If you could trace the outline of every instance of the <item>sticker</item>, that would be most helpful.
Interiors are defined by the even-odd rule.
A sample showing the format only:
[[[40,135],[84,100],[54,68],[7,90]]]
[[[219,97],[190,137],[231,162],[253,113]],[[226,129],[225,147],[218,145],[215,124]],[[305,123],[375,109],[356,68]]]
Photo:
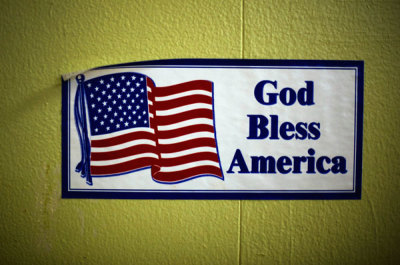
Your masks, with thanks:
[[[191,199],[361,199],[363,88],[364,63],[360,61],[257,60],[197,59],[178,59],[174,60],[148,61],[102,67],[63,76],[62,87],[62,157],[63,161],[62,198]]]

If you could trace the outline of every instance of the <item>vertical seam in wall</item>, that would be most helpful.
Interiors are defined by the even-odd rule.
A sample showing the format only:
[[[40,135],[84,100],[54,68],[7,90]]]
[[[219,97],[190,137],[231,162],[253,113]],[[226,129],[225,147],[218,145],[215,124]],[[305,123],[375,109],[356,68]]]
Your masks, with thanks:
[[[289,257],[289,264],[292,265],[293,247],[293,233],[292,216],[292,201],[289,201],[289,227],[290,227],[289,231],[290,235],[289,234],[290,241],[290,245],[289,252],[290,250]]]
[[[239,212],[238,231],[238,264],[241,265],[242,263],[242,200],[240,200],[239,203]],[[241,38],[240,42],[241,48],[241,57],[243,60],[244,56],[244,0],[241,0]]]
[[[244,59],[244,0],[241,0],[241,58]]]
[[[238,230],[238,261],[238,265],[241,265],[241,258],[242,252],[241,254],[242,247],[241,249],[242,235],[242,200],[240,200],[239,203],[239,213]]]

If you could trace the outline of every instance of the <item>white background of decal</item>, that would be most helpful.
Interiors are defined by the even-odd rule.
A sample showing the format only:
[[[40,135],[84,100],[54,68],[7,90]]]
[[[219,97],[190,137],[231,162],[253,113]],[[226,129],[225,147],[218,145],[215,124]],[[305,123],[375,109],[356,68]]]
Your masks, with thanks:
[[[353,190],[354,141],[356,77],[355,69],[284,69],[202,68],[129,68],[95,70],[84,73],[87,80],[98,76],[118,72],[136,72],[144,74],[153,79],[157,86],[166,86],[199,79],[214,81],[214,104],[215,124],[219,155],[224,175],[224,181],[214,177],[203,177],[172,185],[160,184],[153,181],[149,169],[119,176],[102,178],[93,178],[93,186],[89,186],[74,170],[80,159],[80,147],[73,115],[73,103],[76,90],[76,80],[71,81],[70,106],[70,137],[71,141],[70,168],[70,189],[96,189],[183,190],[347,190]],[[226,174],[237,148],[240,148],[250,170],[250,156],[273,156],[277,159],[281,156],[307,156],[307,150],[312,147],[316,152],[315,157],[325,155],[331,158],[338,155],[346,157],[347,163],[347,174],[271,174]],[[285,121],[296,122],[321,122],[321,137],[317,140],[247,140],[249,125],[248,114],[278,115],[280,124]],[[279,103],[273,106],[263,106],[254,99],[254,87],[262,80],[278,81],[278,91],[286,86],[297,90],[305,86],[305,80],[314,81],[314,100],[316,104],[311,106],[302,106],[297,103],[289,107]]]

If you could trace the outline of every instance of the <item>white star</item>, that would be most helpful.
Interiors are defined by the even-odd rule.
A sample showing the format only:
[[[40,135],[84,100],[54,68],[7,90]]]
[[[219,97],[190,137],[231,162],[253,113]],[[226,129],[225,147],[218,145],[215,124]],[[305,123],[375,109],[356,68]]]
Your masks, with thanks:
[[[110,84],[107,84],[106,87],[109,88],[110,88]]]
[[[116,96],[119,98],[121,98],[121,95],[119,94]]]
[[[129,80],[128,82],[127,80],[126,85],[129,86],[131,82]]]
[[[143,76],[141,79],[140,77],[140,81],[143,81]]]
[[[103,116],[104,118],[105,119],[109,116],[106,114]]]
[[[127,95],[127,98],[131,97],[130,96],[129,92]]]
[[[90,96],[92,99],[94,97],[93,93],[91,93]]]
[[[139,94],[136,94],[136,97],[139,97]]]
[[[91,108],[95,108],[95,104],[90,105],[93,107]]]
[[[99,117],[95,116],[94,118],[95,122],[98,118]]]
[[[136,109],[140,109],[140,106],[138,105],[137,104]]]
[[[122,106],[121,105],[117,108],[120,110],[122,110]]]
[[[133,114],[136,114],[136,111],[133,111]]]
[[[121,76],[121,80],[124,80],[125,78],[125,76]]]
[[[95,90],[98,91],[100,89],[97,87],[95,87]]]
[[[136,83],[136,86],[139,87],[140,85],[140,83]]]
[[[114,82],[114,77],[111,77],[110,80],[112,82]]]
[[[142,104],[144,102],[142,98],[140,101]]]
[[[116,84],[118,88],[119,86],[120,88],[120,83],[119,82]]]
[[[141,93],[145,92],[144,91],[144,89],[141,89]]]
[[[119,120],[122,122],[124,120],[122,116]]]
[[[125,127],[127,127],[129,123],[127,122],[125,122]]]
[[[99,101],[102,99],[99,97],[96,99]]]
[[[124,98],[123,103],[126,104],[126,99],[125,100]]]
[[[116,93],[116,89],[113,89],[112,92],[115,93]]]
[[[146,111],[143,111],[143,115],[146,114]]]
[[[104,80],[100,80],[100,84],[104,84]]]
[[[134,80],[136,79],[136,76],[133,76],[131,77],[133,81]]]
[[[91,86],[91,82],[90,84],[89,82],[87,86],[90,88]]]
[[[118,124],[117,123],[116,128],[119,128],[121,126]]]
[[[104,125],[104,121],[101,121],[100,124],[103,125]]]
[[[127,90],[124,88],[123,87],[122,92],[125,92]]]
[[[134,90],[134,88],[131,88],[130,91],[133,92]]]
[[[108,99],[112,99],[110,98],[113,96],[109,95],[107,97]]]
[[[136,124],[138,122],[134,121],[133,120],[133,124]]]
[[[147,124],[147,120],[144,120],[144,124]]]
[[[107,102],[105,101],[103,101],[103,106],[106,106],[107,104]]]
[[[130,101],[133,103],[136,101],[133,99]]]
[[[98,128],[95,128],[95,132],[98,132]]]
[[[114,112],[114,116],[118,116],[118,113],[116,112]]]
[[[126,115],[126,112],[124,110],[123,115]]]
[[[128,109],[129,110],[133,107],[130,105],[127,107]]]
[[[114,119],[112,119],[111,118],[110,123],[113,123],[114,121]]]
[[[115,105],[116,104],[116,100],[115,99],[112,103]]]
[[[131,120],[131,116],[128,116],[128,119]]]
[[[106,130],[109,131],[110,129],[110,127],[106,127]]]
[[[139,114],[138,119],[141,119],[141,115],[140,116]]]
[[[102,93],[102,95],[105,95],[106,91],[103,90]]]
[[[98,109],[98,113],[101,113],[102,110],[100,109]]]
[[[111,112],[112,110],[112,108],[110,107],[108,107],[108,111]]]

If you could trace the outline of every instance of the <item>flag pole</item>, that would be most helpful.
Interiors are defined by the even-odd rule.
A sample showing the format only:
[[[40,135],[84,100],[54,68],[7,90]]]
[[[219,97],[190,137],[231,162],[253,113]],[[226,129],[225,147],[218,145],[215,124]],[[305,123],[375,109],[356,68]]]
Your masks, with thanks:
[[[81,146],[81,160],[76,167],[75,172],[81,172],[81,177],[86,179],[86,183],[89,185],[93,185],[92,178],[90,171],[90,144],[88,134],[88,127],[86,117],[85,85],[84,87],[85,76],[83,74],[79,74],[76,78],[77,84],[78,82],[77,91],[75,97],[74,111],[75,115],[75,120],[80,142]]]

